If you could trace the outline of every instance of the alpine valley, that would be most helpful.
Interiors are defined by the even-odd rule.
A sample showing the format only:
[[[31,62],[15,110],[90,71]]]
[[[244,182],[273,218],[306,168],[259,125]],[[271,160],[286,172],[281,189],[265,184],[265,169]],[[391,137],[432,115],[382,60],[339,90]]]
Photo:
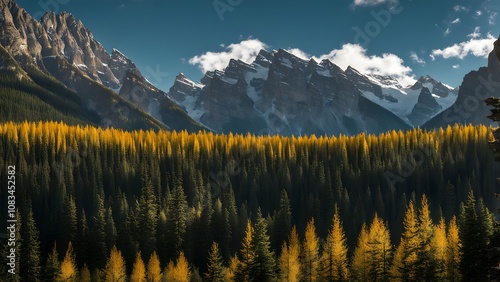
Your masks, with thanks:
[[[170,282],[431,281],[500,281],[500,222],[492,211],[499,211],[500,129],[492,127],[500,120],[500,40],[494,39],[488,0],[462,2],[472,6],[455,6],[457,1],[402,1],[409,12],[391,15],[402,6],[382,6],[400,1],[385,0],[308,1],[308,9],[319,3],[330,9],[309,16],[302,1],[197,1],[197,6],[188,1],[65,1],[67,10],[77,10],[81,18],[91,18],[95,34],[115,35],[114,44],[126,33],[129,47],[105,46],[72,13],[46,13],[35,19],[13,0],[0,0],[0,239],[0,281],[166,281]],[[246,17],[259,13],[251,27],[260,38],[284,37],[320,52],[345,39],[310,37],[315,26],[334,26],[337,37],[345,36],[346,23],[363,24],[370,13],[374,20],[367,27],[381,23],[380,34],[369,47],[348,43],[315,60],[299,49],[271,48],[258,39],[225,45],[230,35],[218,31],[225,28],[245,34]],[[421,26],[429,27],[429,20],[416,10],[430,14],[451,11],[460,17],[450,22],[449,37],[442,40],[438,28],[420,37]],[[224,52],[207,52],[191,58],[187,67],[203,69],[198,80],[175,59],[207,50],[216,42]],[[483,59],[484,66],[467,74],[458,88],[438,81],[457,81],[453,73],[439,72],[448,67],[457,73]],[[147,67],[140,69],[142,57],[170,63],[164,68],[175,75],[165,84],[167,74]],[[471,31],[468,23],[483,21],[463,43],[452,38],[461,26],[463,33]],[[39,0],[23,4],[30,11],[58,0]],[[413,71],[421,73],[442,74],[442,78],[428,76],[412,77]],[[414,61],[405,63],[397,54],[406,54]],[[207,5],[216,9],[212,15],[205,14]],[[457,65],[453,61],[461,56],[470,56]],[[418,57],[433,54],[434,62]],[[416,51],[424,40],[425,50]],[[165,25],[150,25],[162,19]],[[139,36],[151,36],[151,43]],[[141,49],[145,44],[155,52]],[[381,55],[380,46],[388,52]]]

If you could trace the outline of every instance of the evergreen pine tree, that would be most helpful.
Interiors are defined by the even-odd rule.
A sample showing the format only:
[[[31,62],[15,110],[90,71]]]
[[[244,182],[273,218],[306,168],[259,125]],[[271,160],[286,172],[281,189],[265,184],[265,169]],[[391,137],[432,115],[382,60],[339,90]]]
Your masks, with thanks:
[[[250,275],[254,281],[276,281],[276,267],[275,263],[274,254],[271,250],[269,236],[267,233],[268,229],[266,220],[262,216],[260,210],[258,210],[257,217],[252,238],[252,248],[255,255],[253,266],[252,265]]]
[[[486,251],[488,246],[489,236],[492,229],[491,220],[486,212],[488,212],[481,203],[477,208],[475,198],[472,190],[470,190],[466,203],[461,206],[459,235],[461,244],[460,252],[461,252],[460,268],[462,279],[465,281],[486,281],[488,273],[487,264],[487,255]],[[479,209],[480,214],[477,213]]]
[[[55,242],[54,245],[50,254],[48,255],[43,272],[43,281],[51,282],[56,280],[58,276],[60,268],[59,255],[57,251],[57,246]]]
[[[225,282],[225,269],[223,263],[222,256],[217,243],[213,242],[209,252],[208,259],[207,271],[204,276],[205,276],[205,281],[210,282]]]
[[[23,247],[20,252],[22,257],[20,268],[21,273],[20,274],[23,280],[32,282],[40,281],[41,270],[40,265],[40,257],[39,234],[36,224],[34,220],[32,211],[31,204],[28,205],[27,211],[23,218],[24,218],[24,223],[21,227],[21,234],[23,243]]]
[[[136,202],[135,213],[137,228],[137,237],[142,254],[146,258],[150,256],[156,248],[156,232],[158,217],[158,212],[154,190],[152,183],[148,182],[141,190],[141,195],[138,201]]]
[[[247,226],[244,237],[242,243],[242,247],[240,251],[238,262],[236,265],[236,270],[234,273],[235,277],[235,281],[242,282],[251,281],[251,270],[254,266],[256,257],[252,242],[253,238],[254,229],[249,219],[247,222]]]
[[[186,231],[187,217],[187,208],[188,210],[187,201],[183,189],[181,185],[177,184],[170,193],[167,198],[166,227],[167,236],[166,237],[167,254],[167,258],[171,259],[176,258],[181,250],[184,240],[184,236]]]

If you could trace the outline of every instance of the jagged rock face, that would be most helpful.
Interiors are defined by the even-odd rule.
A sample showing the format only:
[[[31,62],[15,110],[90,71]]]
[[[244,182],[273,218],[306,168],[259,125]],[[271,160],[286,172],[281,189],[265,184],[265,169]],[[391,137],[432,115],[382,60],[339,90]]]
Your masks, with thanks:
[[[367,77],[363,75],[353,68],[349,66],[346,70],[346,74],[348,78],[352,81],[359,90],[364,91],[372,92],[373,94],[381,99],[383,98],[382,88],[381,86],[376,84],[371,81]]]
[[[450,93],[450,89],[441,83],[429,76],[423,76],[409,89],[413,90],[419,90],[423,88],[424,87],[428,87],[431,92],[432,93],[441,97],[447,97]]]
[[[112,52],[111,57],[107,65],[111,70],[116,78],[118,78],[120,84],[124,84],[127,77],[127,72],[131,71],[138,77],[142,77],[141,73],[134,63],[117,49],[113,49]]]
[[[224,71],[208,71],[199,84],[195,84],[182,75],[178,76],[168,95],[185,108],[190,115],[195,117],[206,126],[219,132],[237,132],[241,133],[294,135],[313,134],[354,134],[362,132],[376,133],[393,128],[403,129],[408,127],[404,122],[391,113],[368,100],[363,98],[359,90],[349,79],[342,69],[327,60],[318,63],[313,60],[305,61],[284,50],[279,50],[272,53],[262,50],[251,65],[232,59]],[[379,116],[383,116],[384,120],[377,121]]]
[[[484,124],[488,125],[493,124],[491,120],[486,117],[491,114],[484,101],[487,97],[500,97],[500,60],[498,55],[500,52],[500,42],[498,39],[494,44],[493,49],[489,55],[488,60],[488,67],[481,67],[479,70],[468,73],[465,77],[459,89],[458,97],[455,103],[448,109],[442,113],[436,116],[424,125],[425,128],[433,128],[442,127],[459,123],[466,124],[470,123],[475,124]]]
[[[72,14],[64,13],[57,15],[50,12],[45,14],[40,21],[35,20],[23,9],[18,6],[12,1],[5,0],[1,6],[0,29],[1,44],[20,62],[26,64],[34,64],[45,70],[44,59],[62,57],[71,64],[77,67],[91,79],[117,91],[125,81],[127,70],[133,69],[137,76],[142,76],[134,63],[116,49],[113,49],[111,56],[94,37],[90,31],[86,29],[81,21],[77,21]]]
[[[35,20],[12,0],[0,0],[0,42],[23,68],[32,67],[37,67],[50,74],[86,99],[87,105],[105,117],[114,110],[107,109],[112,105],[99,105],[104,101],[117,101],[109,89],[123,97],[171,128],[179,128],[175,125],[166,121],[172,121],[184,124],[191,130],[196,131],[203,128],[174,103],[168,99],[166,94],[155,87],[145,79],[134,63],[119,51],[114,48],[111,55],[104,48],[83,25],[81,21],[77,21],[70,13],[62,13],[58,15],[51,13],[46,13],[40,21]],[[176,115],[173,119],[166,114]],[[94,94],[101,93],[102,97]]]
[[[433,96],[429,89],[427,87],[423,87],[419,96],[417,104],[414,107],[411,114],[407,117],[415,126],[419,126],[426,122],[428,117],[433,115],[437,113],[441,108],[441,107]]]

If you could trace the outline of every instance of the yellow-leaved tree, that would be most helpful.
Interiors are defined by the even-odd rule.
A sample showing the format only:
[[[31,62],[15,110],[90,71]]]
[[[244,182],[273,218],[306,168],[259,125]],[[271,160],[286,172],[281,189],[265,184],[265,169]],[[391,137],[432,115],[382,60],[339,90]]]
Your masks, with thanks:
[[[89,269],[87,265],[85,263],[80,272],[80,282],[91,282],[91,274]]]
[[[145,282],[146,280],[146,269],[140,250],[136,255],[136,259],[134,263],[130,279],[131,282]]]
[[[179,256],[175,264],[171,261],[169,263],[165,271],[165,280],[171,282],[189,282],[190,277],[191,273],[190,274],[189,264],[183,252],[181,251]]]
[[[300,243],[297,231],[294,225],[289,236],[289,243],[283,242],[281,253],[278,260],[279,276],[279,281],[295,282],[299,281],[300,275]]]
[[[459,229],[457,223],[455,215],[450,221],[448,226],[447,239],[446,261],[445,266],[445,275],[448,281],[460,281],[461,277],[459,268],[460,262],[460,248]]]
[[[335,209],[332,225],[322,251],[321,262],[322,275],[324,281],[348,281],[349,277],[348,260],[347,256],[348,250],[346,238],[338,211],[338,209]]]
[[[160,282],[162,278],[162,273],[159,258],[155,250],[151,255],[148,262],[147,269],[147,273],[146,278],[147,276],[147,281],[156,282]]]
[[[366,224],[363,224],[359,235],[357,244],[354,253],[352,260],[351,269],[351,279],[354,281],[368,281],[368,269],[369,263],[367,254],[368,248],[368,230]]]
[[[112,247],[110,255],[103,271],[104,281],[109,282],[127,281],[125,262],[121,252],[114,246]]]
[[[404,230],[399,244],[395,252],[390,272],[392,278],[396,280],[414,280],[419,276],[416,269],[417,257],[417,252],[419,247],[418,228],[418,221],[412,200],[410,201],[407,206],[403,224]]]
[[[390,233],[386,223],[376,214],[375,215],[372,223],[370,226],[368,234],[368,239],[366,243],[366,253],[368,261],[368,280],[373,281],[385,281],[389,280],[390,261],[392,253],[392,246],[390,240]]]
[[[433,241],[434,252],[437,262],[438,279],[444,279],[445,274],[446,256],[448,244],[447,239],[446,228],[446,224],[443,218],[441,218],[438,225],[435,227]]]
[[[317,236],[313,217],[308,223],[306,227],[305,236],[302,246],[302,260],[301,264],[302,268],[302,280],[310,282],[318,280],[319,276],[319,240]]]
[[[78,275],[78,273],[75,260],[75,256],[71,241],[69,242],[67,250],[64,258],[60,265],[60,269],[59,274],[57,278],[57,281],[63,281],[67,282],[72,281],[77,281]]]

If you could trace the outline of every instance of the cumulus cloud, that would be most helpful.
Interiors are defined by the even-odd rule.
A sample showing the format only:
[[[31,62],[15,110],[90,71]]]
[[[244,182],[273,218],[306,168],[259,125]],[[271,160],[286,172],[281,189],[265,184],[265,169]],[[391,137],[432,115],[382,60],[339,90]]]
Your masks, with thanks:
[[[450,23],[452,24],[457,24],[461,22],[460,18],[457,18]]]
[[[460,68],[460,65],[453,65],[452,67],[453,69],[457,69]]]
[[[426,63],[425,60],[419,57],[416,52],[412,51],[410,54],[410,58],[416,63],[423,65],[427,64]]]
[[[349,66],[353,67],[362,73],[369,74],[373,74],[387,76],[392,76],[399,80],[400,84],[407,85],[415,83],[415,80],[410,67],[404,65],[404,60],[394,54],[389,53],[385,53],[380,56],[367,54],[367,50],[358,44],[344,44],[341,49],[337,49],[333,50],[328,54],[323,55],[319,57],[314,57],[315,60],[320,61],[326,58],[344,70]]]
[[[437,57],[441,57],[445,59],[454,58],[462,59],[469,55],[472,55],[478,57],[487,57],[492,48],[493,43],[495,39],[490,33],[484,38],[471,38],[470,40],[455,44],[451,46],[447,47],[443,49],[436,49],[432,51],[430,55],[433,60]]]
[[[267,45],[259,40],[257,39],[247,39],[238,43],[229,45],[225,47],[225,51],[219,52],[207,52],[201,55],[194,56],[188,60],[191,65],[196,65],[204,73],[208,71],[212,71],[217,69],[221,70],[225,68],[231,59],[238,59],[248,63],[252,62],[258,54],[261,49],[266,49]]]
[[[483,13],[481,10],[477,10],[475,13],[476,17],[480,17]]]

